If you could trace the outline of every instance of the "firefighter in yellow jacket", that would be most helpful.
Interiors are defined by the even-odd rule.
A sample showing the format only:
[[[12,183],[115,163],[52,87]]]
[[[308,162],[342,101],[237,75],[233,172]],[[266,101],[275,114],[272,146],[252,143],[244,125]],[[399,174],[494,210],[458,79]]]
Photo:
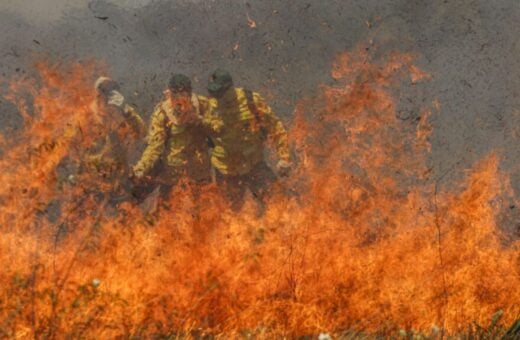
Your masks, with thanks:
[[[135,178],[140,179],[151,175],[158,162],[162,162],[160,180],[165,194],[180,176],[185,175],[196,182],[209,181],[210,177],[210,167],[207,142],[202,122],[203,113],[208,111],[210,103],[206,97],[192,93],[191,81],[186,75],[176,74],[171,77],[168,88],[165,92],[165,98],[156,107],[151,117],[151,121],[147,138],[147,145],[140,160],[133,168],[133,174]]]
[[[210,139],[212,143],[211,164],[216,170],[219,181],[223,184],[234,209],[237,210],[241,208],[245,191],[249,189],[258,202],[261,211],[264,207],[264,198],[270,185],[276,178],[275,174],[264,161],[264,150],[268,141],[273,145],[278,157],[277,170],[279,174],[285,175],[290,167],[290,160],[287,133],[281,121],[258,93],[234,87],[231,75],[223,69],[217,69],[212,75],[208,85],[208,91],[212,97],[214,109],[208,111],[204,118],[204,123],[207,128]]]
[[[130,184],[127,180],[129,171],[129,154],[134,147],[136,142],[144,135],[144,124],[141,118],[134,108],[126,102],[124,97],[120,92],[118,83],[108,77],[99,77],[95,83],[97,96],[92,106],[92,115],[89,136],[82,137],[88,140],[81,162],[83,178],[87,176],[85,185],[90,186],[95,186],[98,194],[103,196],[108,193],[110,202],[117,203],[128,199],[130,194]],[[96,183],[88,184],[91,180]]]

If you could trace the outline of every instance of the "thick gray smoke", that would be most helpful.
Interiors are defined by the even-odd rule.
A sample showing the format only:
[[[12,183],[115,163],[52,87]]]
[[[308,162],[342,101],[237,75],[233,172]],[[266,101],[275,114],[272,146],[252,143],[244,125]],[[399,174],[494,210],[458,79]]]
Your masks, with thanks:
[[[1,40],[0,72],[4,80],[15,74],[31,73],[34,57],[44,55],[54,61],[82,60],[93,57],[104,61],[111,67],[111,76],[121,81],[128,97],[148,117],[155,102],[159,99],[171,72],[184,72],[194,79],[196,90],[203,92],[208,75],[216,66],[231,69],[238,85],[261,91],[288,124],[291,120],[291,114],[297,99],[312,92],[319,83],[330,82],[330,64],[336,54],[370,38],[384,48],[376,53],[384,53],[390,49],[415,53],[419,56],[418,65],[434,76],[428,83],[401,91],[401,111],[413,118],[423,105],[437,99],[441,106],[440,113],[432,118],[434,128],[432,162],[433,172],[437,178],[472,165],[479,157],[493,149],[498,149],[505,157],[503,166],[512,171],[516,187],[520,181],[519,170],[520,149],[511,131],[518,123],[520,83],[520,3],[516,0],[451,0],[441,1],[419,0],[355,0],[350,1],[238,0],[198,1],[120,0],[116,1],[50,0],[33,1],[5,0],[0,4]],[[14,108],[2,99],[0,106],[4,130],[18,126],[20,121]],[[253,20],[257,26],[251,29],[249,20]],[[408,119],[402,124],[413,124],[413,119]]]

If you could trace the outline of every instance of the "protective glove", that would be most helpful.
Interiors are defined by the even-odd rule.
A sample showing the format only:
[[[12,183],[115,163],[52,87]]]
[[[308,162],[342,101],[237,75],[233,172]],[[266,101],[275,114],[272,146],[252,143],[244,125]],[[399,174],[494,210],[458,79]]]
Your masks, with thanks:
[[[141,169],[132,168],[130,175],[130,179],[133,180],[139,181],[143,179],[144,177],[144,171]]]

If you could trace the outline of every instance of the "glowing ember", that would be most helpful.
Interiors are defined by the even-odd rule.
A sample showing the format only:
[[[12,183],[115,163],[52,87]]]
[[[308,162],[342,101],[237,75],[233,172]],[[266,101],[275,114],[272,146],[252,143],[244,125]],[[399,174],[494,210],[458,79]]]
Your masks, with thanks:
[[[250,18],[248,14],[247,16],[248,22],[248,26],[251,28],[256,28],[256,26],[257,26],[255,21]]]
[[[502,323],[509,324],[518,316],[520,303],[519,241],[503,246],[496,218],[503,197],[509,194],[507,178],[497,170],[498,157],[493,154],[480,161],[456,190],[443,191],[429,180],[426,159],[430,146],[428,116],[438,110],[437,102],[424,109],[416,126],[406,125],[396,117],[396,106],[391,90],[404,82],[417,82],[429,76],[413,65],[413,57],[397,53],[376,61],[362,48],[339,56],[333,68],[334,86],[323,86],[314,100],[303,100],[297,107],[290,135],[300,164],[289,179],[280,181],[262,218],[256,216],[253,201],[247,201],[241,213],[233,213],[215,186],[202,187],[201,198],[194,200],[195,190],[188,181],[181,181],[157,216],[143,216],[140,209],[128,201],[114,208],[96,194],[104,188],[100,179],[78,171],[74,166],[82,161],[89,146],[100,132],[92,121],[93,79],[100,69],[92,65],[74,66],[67,70],[39,63],[40,80],[12,83],[9,99],[17,102],[26,124],[16,137],[2,140],[0,208],[0,259],[5,265],[0,272],[0,320],[4,320],[0,332],[11,337],[57,336],[108,338],[165,334],[218,334],[231,338],[250,333],[262,338],[319,334],[324,337],[350,329],[388,333],[412,329],[455,333],[473,322],[485,324],[496,311],[503,310]],[[32,97],[32,106],[22,99]]]

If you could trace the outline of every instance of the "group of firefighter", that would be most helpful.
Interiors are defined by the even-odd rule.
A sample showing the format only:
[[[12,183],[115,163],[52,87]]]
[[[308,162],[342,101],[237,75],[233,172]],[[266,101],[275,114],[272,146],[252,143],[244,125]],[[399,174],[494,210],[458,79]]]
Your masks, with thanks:
[[[207,85],[208,97],[193,92],[190,78],[182,74],[174,74],[170,78],[162,99],[155,107],[150,119],[145,148],[135,165],[128,162],[132,142],[144,136],[145,130],[143,121],[133,106],[129,105],[121,93],[117,81],[102,76],[94,83],[97,93],[96,106],[100,135],[99,142],[92,144],[87,157],[87,168],[103,179],[114,200],[121,196],[126,201],[130,194],[135,198],[150,187],[149,183],[154,183],[164,198],[181,177],[197,184],[216,183],[224,192],[234,210],[239,210],[243,204],[245,192],[249,191],[257,203],[260,211],[265,210],[265,199],[269,188],[278,176],[286,176],[291,168],[287,133],[282,122],[266,103],[259,93],[235,86],[229,72],[218,68],[211,76]],[[264,150],[269,141],[277,155],[276,172],[269,167],[264,158]]]

